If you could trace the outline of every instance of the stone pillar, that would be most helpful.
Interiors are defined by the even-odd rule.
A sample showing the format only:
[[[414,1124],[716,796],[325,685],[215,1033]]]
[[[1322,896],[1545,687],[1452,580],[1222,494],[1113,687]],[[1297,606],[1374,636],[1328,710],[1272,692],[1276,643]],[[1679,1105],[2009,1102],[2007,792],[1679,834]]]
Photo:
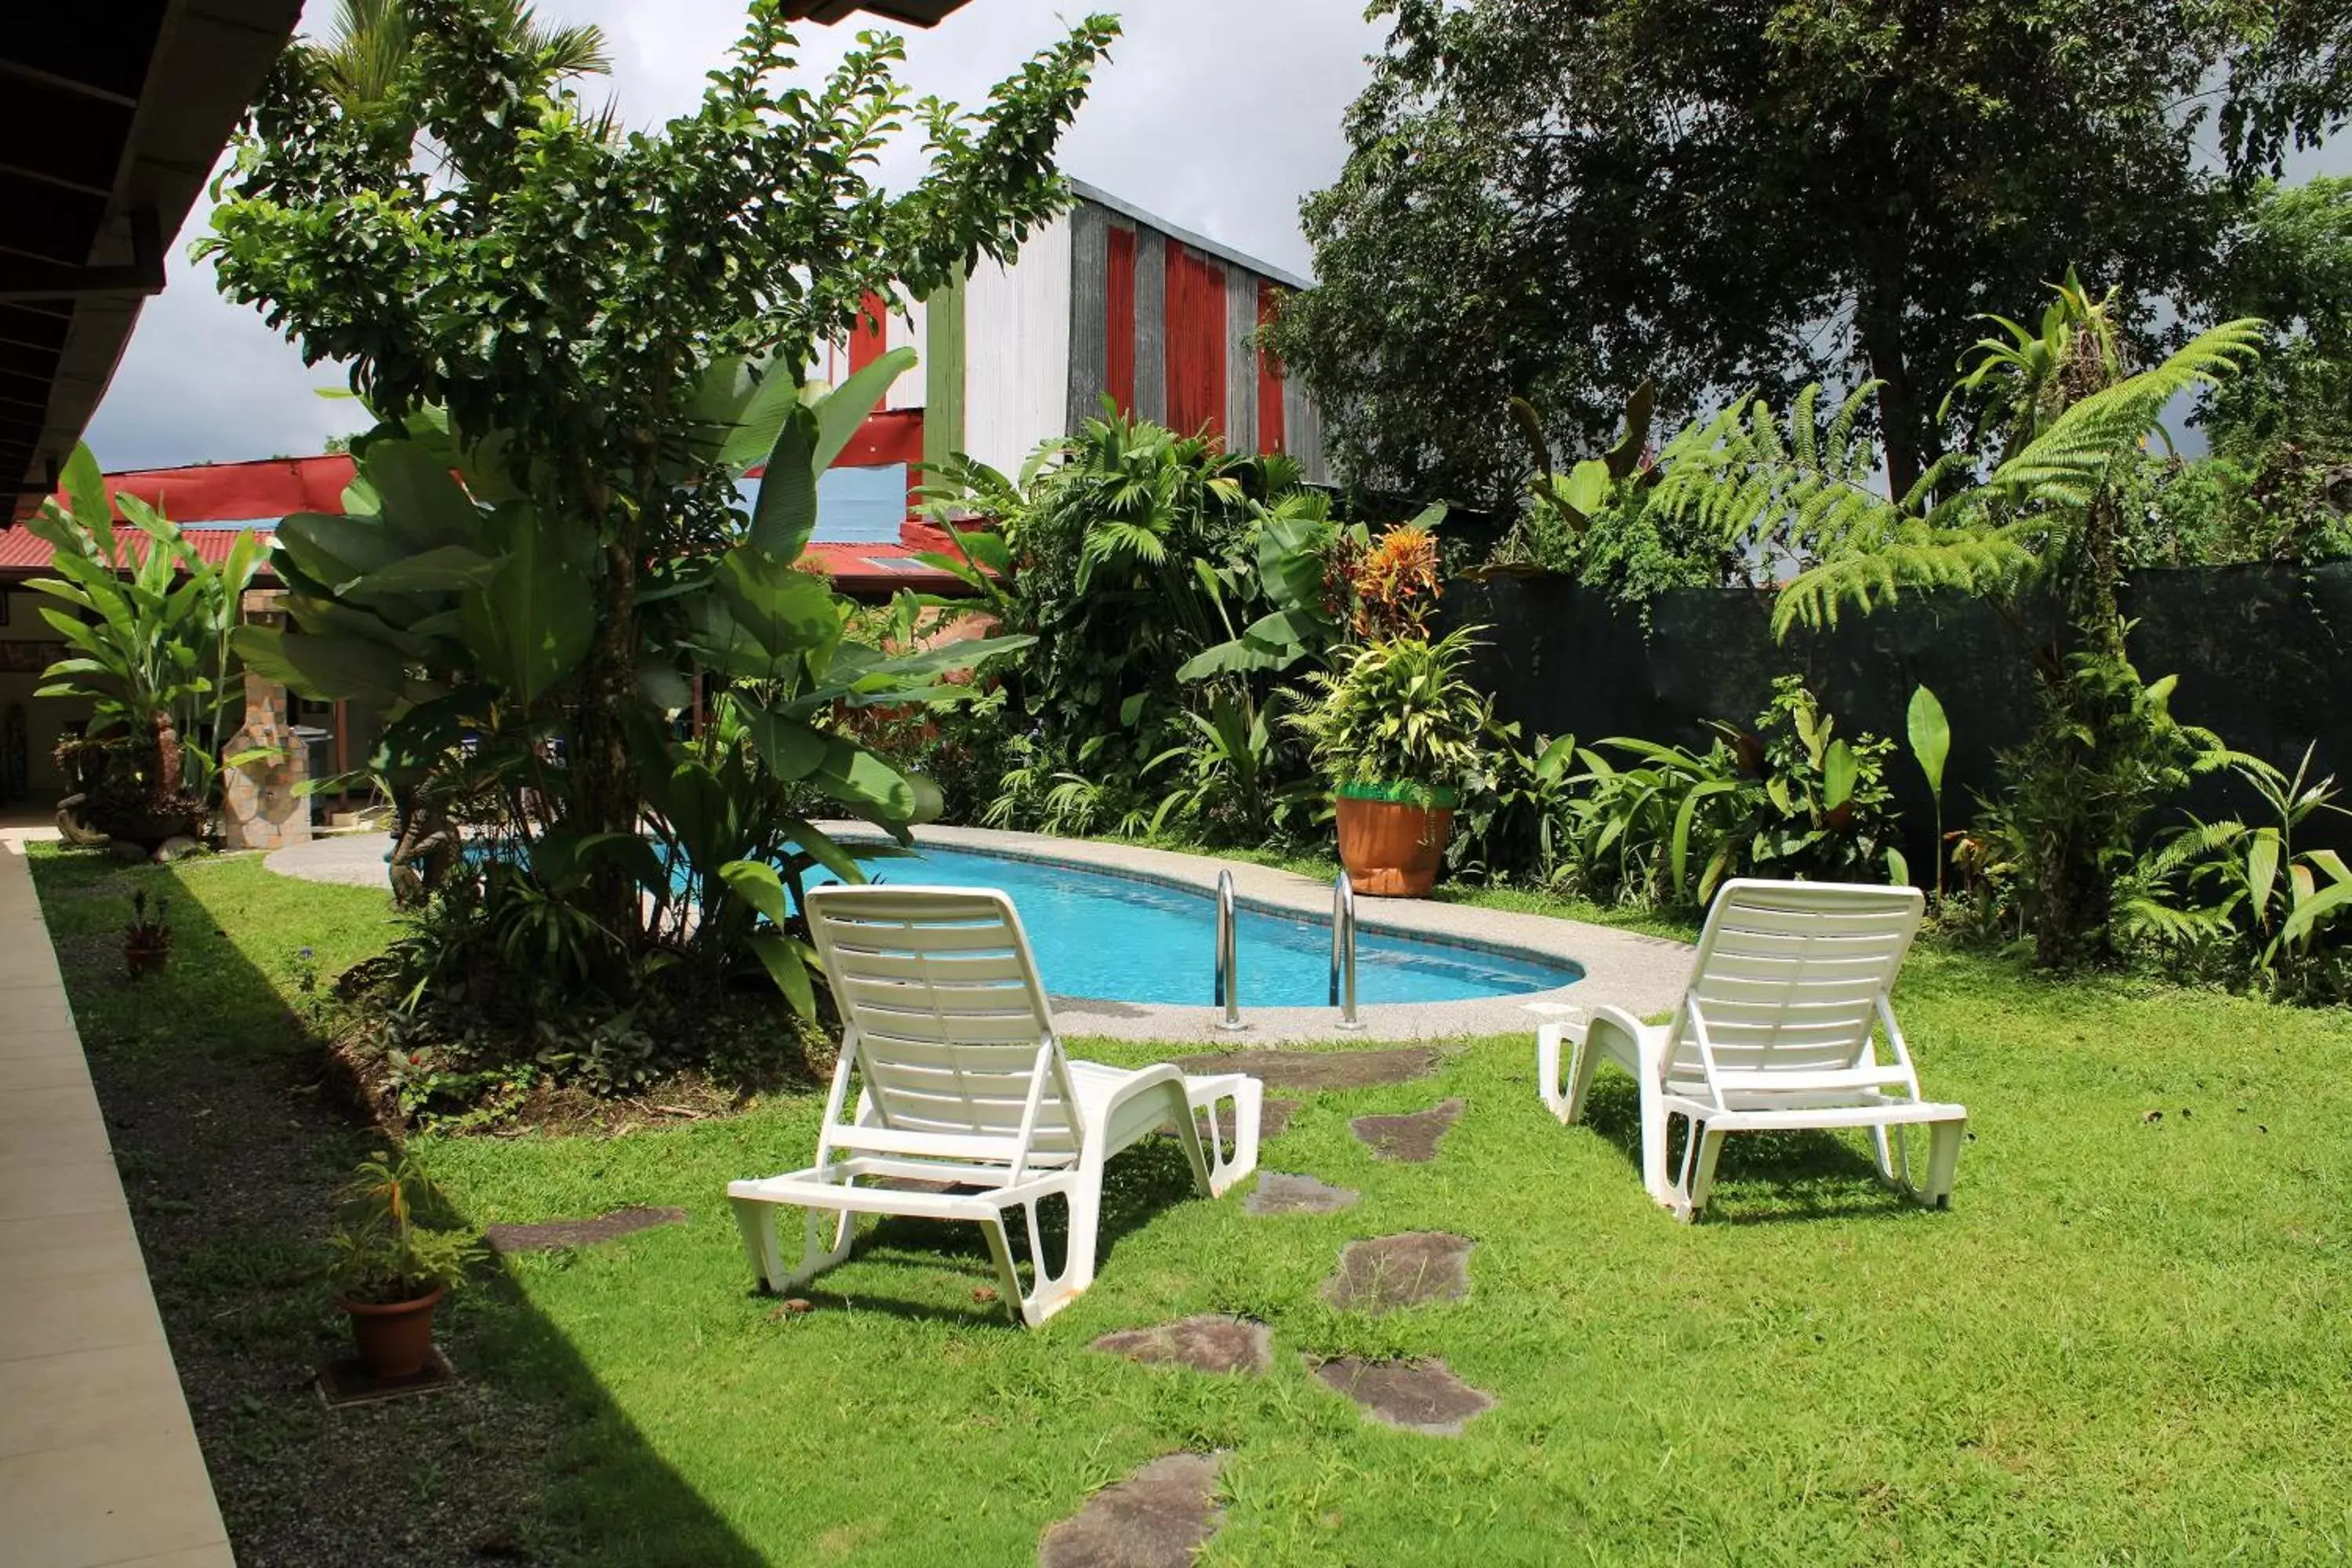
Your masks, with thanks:
[[[227,755],[259,748],[270,748],[274,755],[224,771],[223,834],[229,849],[273,849],[309,842],[311,837],[311,800],[295,791],[308,774],[307,747],[291,731],[289,698],[286,688],[248,669],[245,672],[246,710],[243,726],[226,747]]]

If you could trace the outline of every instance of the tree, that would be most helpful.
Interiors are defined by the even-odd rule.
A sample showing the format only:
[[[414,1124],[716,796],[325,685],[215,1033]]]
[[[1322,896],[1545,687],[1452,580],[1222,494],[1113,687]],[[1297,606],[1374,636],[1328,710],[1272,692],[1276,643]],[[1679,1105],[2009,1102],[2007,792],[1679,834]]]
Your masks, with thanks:
[[[744,35],[696,110],[652,134],[605,135],[502,0],[407,0],[410,60],[380,110],[352,113],[317,50],[289,49],[252,111],[205,247],[228,298],[258,306],[310,361],[348,360],[352,389],[381,419],[375,466],[396,477],[376,534],[459,548],[466,558],[420,563],[407,589],[460,593],[483,621],[465,627],[512,707],[550,717],[520,754],[527,769],[560,742],[560,799],[567,831],[635,838],[648,807],[648,736],[660,734],[690,670],[753,684],[794,677],[793,701],[816,689],[843,644],[832,597],[793,565],[814,524],[817,458],[848,437],[800,394],[815,343],[848,329],[869,290],[924,295],[986,257],[1003,258],[1068,200],[1050,158],[1117,24],[1089,16],[968,114],[933,99],[913,103],[891,75],[904,50],[895,36],[867,33],[820,88],[781,87],[796,47],[776,0],[753,0]],[[866,175],[885,141],[911,120],[922,129],[931,167],[902,194],[877,191]],[[577,895],[609,930],[640,931],[640,903],[628,879],[614,870]],[[340,617],[334,593],[388,561],[338,561],[331,547],[308,567],[321,625]],[[759,431],[772,473],[747,523],[734,500],[746,431]],[[787,726],[781,778],[803,779],[833,752]],[[413,670],[370,655],[361,685],[399,706]],[[501,644],[499,626],[554,627],[529,647]],[[551,595],[577,602],[577,616],[541,616]],[[467,479],[462,512],[444,480],[453,466]]]
[[[2220,130],[2222,149],[2232,171],[2242,180],[2262,174],[2279,175],[2286,151],[2314,147],[2341,128],[2352,105],[2352,4],[2345,0],[2217,0],[2234,37],[2228,59]]]
[[[2352,179],[2322,177],[2291,188],[2266,183],[2255,188],[2245,219],[2225,246],[2220,297],[2230,313],[2264,318],[2274,324],[2274,340],[2258,368],[2213,390],[2202,415],[2217,452],[2258,468],[2289,445],[2327,460],[2352,458]]]
[[[1505,400],[1527,397],[1562,446],[1601,441],[1629,391],[1654,377],[1669,407],[1697,409],[1754,388],[1780,397],[1811,379],[1879,383],[1875,416],[1890,495],[1902,496],[1947,443],[1936,400],[1987,309],[2014,309],[2074,264],[2118,287],[2118,326],[2151,348],[2158,299],[2200,299],[2237,188],[2197,150],[2216,100],[2256,115],[2278,89],[2275,70],[2227,71],[2252,46],[2238,6],[2030,0],[1797,0],[1726,5],[1681,0],[1375,0],[1392,34],[1346,125],[1351,151],[1339,183],[1303,204],[1320,286],[1290,302],[1273,342],[1323,403],[1335,453],[1356,483],[1498,503],[1525,467]]]
[[[1696,517],[1728,536],[1791,545],[1808,566],[1777,595],[1776,631],[1832,625],[1846,607],[1868,614],[1908,591],[1948,589],[1986,597],[2028,645],[2039,680],[2040,715],[2025,743],[2001,756],[2006,788],[1978,823],[1980,836],[2000,837],[2040,962],[2055,965],[2105,953],[2118,868],[2130,861],[2147,816],[2193,773],[2232,760],[2215,737],[2174,721],[2168,705],[2173,677],[2145,684],[2130,662],[2117,594],[2126,498],[2141,475],[2147,441],[2176,398],[2231,378],[2256,358],[2263,323],[2242,319],[2209,328],[2156,366],[2134,374],[2117,349],[2109,297],[2095,300],[2070,275],[2035,333],[2000,319],[1958,387],[1989,396],[2004,436],[1983,478],[1967,453],[1947,453],[1893,501],[1877,493],[1854,437],[1855,416],[1874,388],[1858,389],[1823,431],[1815,416],[1816,387],[1799,395],[1784,433],[1763,402],[1741,399],[1717,419],[1693,426],[1668,446],[1654,509]]]
[[[415,29],[409,0],[340,0],[327,43],[314,47],[319,69],[343,110],[356,118],[392,112],[403,91],[403,76],[415,61]],[[534,60],[539,85],[574,76],[609,73],[611,61],[601,28],[592,24],[542,26],[526,0],[496,0],[485,16],[523,54]]]

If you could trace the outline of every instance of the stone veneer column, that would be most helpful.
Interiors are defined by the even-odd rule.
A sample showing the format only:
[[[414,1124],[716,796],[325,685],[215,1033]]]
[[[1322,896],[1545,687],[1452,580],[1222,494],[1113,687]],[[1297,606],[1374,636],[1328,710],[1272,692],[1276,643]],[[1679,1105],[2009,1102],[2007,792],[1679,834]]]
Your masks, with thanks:
[[[243,726],[227,745],[226,755],[259,748],[272,749],[276,756],[224,770],[223,832],[228,849],[272,849],[309,842],[311,837],[311,801],[296,789],[307,777],[308,750],[292,732],[288,689],[248,669],[244,675],[247,705]],[[256,603],[263,596],[248,594],[246,607],[249,622],[278,618]]]

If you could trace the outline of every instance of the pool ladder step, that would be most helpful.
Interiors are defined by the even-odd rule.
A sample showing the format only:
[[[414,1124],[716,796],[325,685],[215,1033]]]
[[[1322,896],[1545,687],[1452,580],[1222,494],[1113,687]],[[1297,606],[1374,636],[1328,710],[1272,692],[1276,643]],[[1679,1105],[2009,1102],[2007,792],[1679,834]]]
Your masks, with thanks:
[[[1214,959],[1214,1002],[1224,1009],[1217,1026],[1223,1031],[1237,1032],[1248,1027],[1239,1015],[1237,982],[1236,894],[1232,870],[1221,868],[1217,887],[1217,916]]]
[[[1357,1011],[1357,923],[1353,886],[1344,868],[1336,876],[1333,887],[1331,956],[1328,992],[1328,1005],[1340,1008],[1339,1029],[1353,1032],[1364,1028]],[[1231,1033],[1249,1027],[1240,1016],[1238,999],[1236,909],[1235,886],[1231,869],[1221,869],[1217,886],[1217,916],[1214,953],[1213,1003],[1223,1009],[1216,1026]]]
[[[1332,939],[1328,1004],[1342,1009],[1338,1027],[1347,1031],[1359,1031],[1364,1026],[1357,1016],[1357,928],[1355,898],[1350,879],[1343,868],[1336,876],[1333,887]]]

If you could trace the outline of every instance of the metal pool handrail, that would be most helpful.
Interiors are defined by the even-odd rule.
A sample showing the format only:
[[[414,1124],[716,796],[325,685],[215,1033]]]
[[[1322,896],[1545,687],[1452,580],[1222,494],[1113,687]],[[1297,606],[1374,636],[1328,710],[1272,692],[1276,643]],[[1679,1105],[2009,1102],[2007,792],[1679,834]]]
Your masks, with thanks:
[[[1332,939],[1328,1004],[1342,1008],[1339,1026],[1342,1030],[1358,1031],[1364,1026],[1357,1016],[1357,926],[1354,892],[1349,874],[1342,868],[1335,878],[1333,889]]]
[[[1217,888],[1217,920],[1214,961],[1215,971],[1214,1001],[1223,1008],[1223,1016],[1216,1026],[1226,1031],[1241,1031],[1248,1026],[1240,1018],[1237,994],[1237,955],[1235,886],[1231,869],[1221,869]]]

